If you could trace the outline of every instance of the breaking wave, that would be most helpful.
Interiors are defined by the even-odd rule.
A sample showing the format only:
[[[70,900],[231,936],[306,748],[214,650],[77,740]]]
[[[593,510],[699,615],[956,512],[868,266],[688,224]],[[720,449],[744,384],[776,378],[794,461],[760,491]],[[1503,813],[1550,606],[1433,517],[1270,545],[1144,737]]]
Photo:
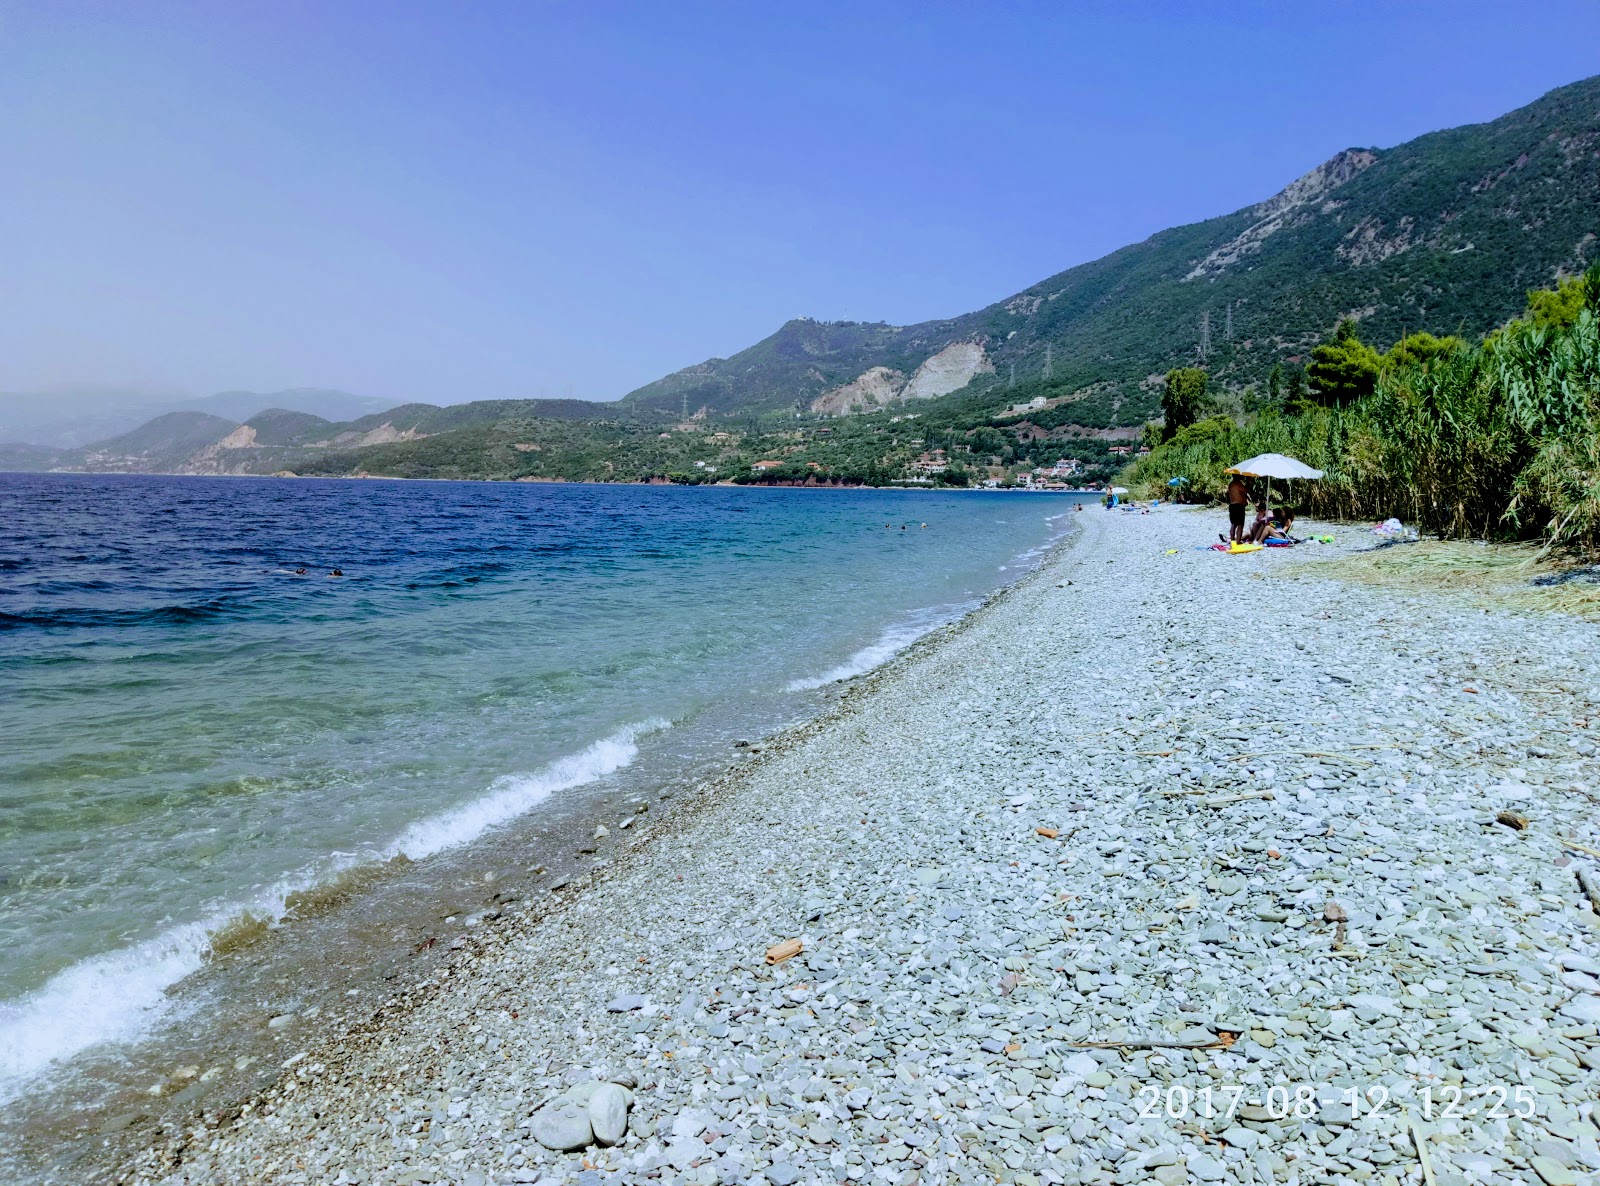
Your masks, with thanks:
[[[30,1082],[64,1060],[92,1046],[133,1042],[174,1011],[175,1003],[166,990],[201,967],[217,947],[219,938],[249,927],[282,922],[309,891],[348,875],[356,867],[403,857],[416,861],[463,845],[524,814],[557,793],[598,780],[631,764],[638,754],[638,738],[671,727],[667,721],[655,719],[627,726],[575,753],[553,760],[536,772],[499,777],[477,800],[413,824],[384,848],[362,854],[334,854],[298,875],[287,877],[245,902],[234,902],[203,919],[175,926],[155,937],[127,947],[85,958],[55,974],[36,990],[0,1004],[0,1104],[17,1098]]]
[[[978,605],[978,600],[932,607],[891,625],[872,643],[857,651],[840,664],[817,676],[795,679],[787,685],[789,691],[812,690],[863,674],[881,665],[930,632],[958,618]]]

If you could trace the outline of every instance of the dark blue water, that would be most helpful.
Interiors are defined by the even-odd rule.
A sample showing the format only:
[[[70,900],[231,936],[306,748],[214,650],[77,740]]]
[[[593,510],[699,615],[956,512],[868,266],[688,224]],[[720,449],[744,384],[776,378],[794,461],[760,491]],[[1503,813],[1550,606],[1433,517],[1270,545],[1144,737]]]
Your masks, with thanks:
[[[605,778],[708,718],[772,722],[811,687],[864,670],[1019,572],[1019,557],[1042,546],[1067,503],[1043,496],[960,493],[0,475],[0,949],[0,1099],[73,1052],[142,1033],[163,1009],[163,989],[200,965],[212,935],[243,914],[279,918],[286,895],[356,864],[403,854],[416,860],[460,846],[557,796]]]

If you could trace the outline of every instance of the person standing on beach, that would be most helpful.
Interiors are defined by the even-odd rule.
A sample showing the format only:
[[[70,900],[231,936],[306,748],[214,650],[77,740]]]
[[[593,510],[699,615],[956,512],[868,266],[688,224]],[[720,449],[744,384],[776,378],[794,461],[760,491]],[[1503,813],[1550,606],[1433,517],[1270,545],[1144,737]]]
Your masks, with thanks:
[[[1234,475],[1227,489],[1226,498],[1228,506],[1230,524],[1229,543],[1243,543],[1245,538],[1245,522],[1249,498],[1248,488],[1240,475]]]

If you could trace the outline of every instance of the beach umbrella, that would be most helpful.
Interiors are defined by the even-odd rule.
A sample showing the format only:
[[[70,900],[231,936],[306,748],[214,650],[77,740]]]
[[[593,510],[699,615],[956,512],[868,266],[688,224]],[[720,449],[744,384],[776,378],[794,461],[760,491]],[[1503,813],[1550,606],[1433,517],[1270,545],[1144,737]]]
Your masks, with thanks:
[[[1276,478],[1285,480],[1300,479],[1316,480],[1324,476],[1324,471],[1313,468],[1295,458],[1277,453],[1266,453],[1245,460],[1225,470],[1226,473],[1252,477],[1263,477],[1267,479],[1267,496],[1270,503],[1271,495],[1271,479]]]
[[[1127,488],[1121,487],[1113,487],[1111,491],[1112,494],[1119,495],[1127,494],[1129,492]]]
[[[1175,476],[1167,481],[1168,487],[1176,487],[1187,483],[1188,479],[1182,476]]]
[[[1223,472],[1244,476],[1287,479],[1319,479],[1324,476],[1324,471],[1315,469],[1292,457],[1276,453],[1268,453],[1255,456],[1239,463]]]

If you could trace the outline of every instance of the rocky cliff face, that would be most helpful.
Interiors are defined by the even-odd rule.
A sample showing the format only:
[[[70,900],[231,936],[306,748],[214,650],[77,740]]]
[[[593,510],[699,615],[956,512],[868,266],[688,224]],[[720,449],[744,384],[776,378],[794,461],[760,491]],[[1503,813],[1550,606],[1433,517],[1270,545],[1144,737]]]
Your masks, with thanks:
[[[364,431],[348,431],[336,434],[331,439],[295,441],[289,444],[271,444],[262,442],[255,427],[249,424],[240,425],[222,439],[197,451],[175,467],[175,472],[194,475],[213,476],[266,472],[275,468],[281,460],[299,450],[321,450],[331,448],[351,448],[424,439],[428,435],[414,428],[398,429],[392,422],[386,421]]]
[[[1330,214],[1339,207],[1336,201],[1323,202],[1329,194],[1377,162],[1377,154],[1369,150],[1349,148],[1299,178],[1273,197],[1251,209],[1258,219],[1238,235],[1213,250],[1184,277],[1185,282],[1219,274],[1247,257],[1259,252],[1268,238],[1290,226],[1298,225],[1320,214]]]
[[[951,393],[965,386],[980,374],[993,373],[994,367],[982,343],[977,341],[966,341],[951,344],[928,359],[918,368],[900,397],[905,400],[928,399]]]
[[[903,372],[884,366],[870,368],[849,382],[824,393],[809,405],[814,412],[836,415],[875,410],[891,403],[933,398],[959,390],[980,374],[993,373],[994,367],[980,341],[964,341],[950,344],[923,361],[908,381]]]
[[[825,414],[840,415],[882,407],[897,399],[906,386],[906,377],[903,372],[884,366],[871,368],[850,382],[829,390],[812,402],[810,410]]]
[[[384,444],[421,439],[427,435],[413,428],[397,429],[393,423],[388,421],[364,432],[344,432],[327,441],[316,442],[318,446],[326,445],[344,448]]]

